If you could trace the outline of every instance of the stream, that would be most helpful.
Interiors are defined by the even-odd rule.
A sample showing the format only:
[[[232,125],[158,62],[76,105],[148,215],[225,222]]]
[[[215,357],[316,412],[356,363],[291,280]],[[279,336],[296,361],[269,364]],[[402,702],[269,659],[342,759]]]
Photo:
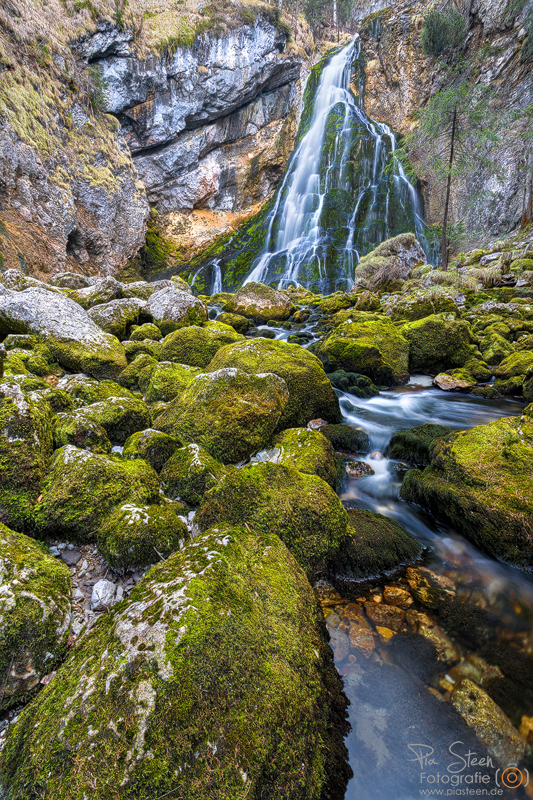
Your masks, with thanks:
[[[408,645],[402,647],[384,648],[367,660],[353,649],[348,657],[336,658],[336,665],[344,679],[346,692],[351,702],[350,719],[352,730],[347,740],[354,777],[349,784],[345,800],[411,800],[426,795],[459,796],[483,796],[522,797],[522,789],[499,789],[494,769],[474,767],[474,756],[464,758],[467,751],[481,753],[479,743],[447,700],[438,699],[437,691],[428,691],[428,683],[436,687],[439,676],[426,672]],[[403,475],[410,465],[378,456],[362,458],[376,473],[362,478],[346,477],[339,494],[346,507],[367,509],[395,519],[427,547],[424,564],[436,573],[452,579],[462,600],[474,603],[488,613],[494,626],[490,640],[514,653],[516,647],[530,659],[532,654],[533,582],[526,574],[485,556],[446,524],[398,497]],[[395,431],[432,422],[463,429],[490,422],[502,416],[520,414],[523,406],[511,400],[489,401],[466,395],[445,393],[431,387],[431,378],[414,375],[407,386],[381,392],[379,396],[366,400],[339,391],[344,423],[367,430],[373,450],[384,452],[391,436]],[[477,654],[476,642],[457,641],[463,658]],[[518,723],[522,714],[532,715],[531,697],[519,698]],[[330,634],[336,626],[338,615],[332,613],[327,620]],[[453,782],[447,768],[452,762],[458,765]],[[376,582],[370,591],[379,591],[383,583]],[[420,759],[432,750],[430,761]],[[443,667],[441,678],[450,679]],[[440,769],[442,781],[435,777]],[[484,637],[477,635],[482,647]]]

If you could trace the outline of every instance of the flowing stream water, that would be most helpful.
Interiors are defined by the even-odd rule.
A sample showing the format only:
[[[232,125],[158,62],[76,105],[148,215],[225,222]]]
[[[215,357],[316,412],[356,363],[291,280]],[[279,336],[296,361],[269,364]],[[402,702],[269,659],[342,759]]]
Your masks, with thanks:
[[[480,768],[471,763],[467,768],[460,759],[469,751],[482,755],[482,748],[447,700],[440,700],[427,689],[432,680],[430,675],[424,675],[416,654],[407,647],[383,650],[380,655],[367,660],[354,650],[350,659],[344,651],[337,655],[336,663],[345,683],[345,690],[351,702],[350,713],[352,731],[347,740],[354,776],[347,789],[346,800],[413,800],[425,795],[420,790],[444,796],[467,796],[465,789],[486,791],[485,796],[522,797],[522,789],[498,789],[496,768]],[[529,661],[528,687],[533,675],[531,657],[533,653],[533,583],[529,576],[484,555],[446,524],[398,497],[403,475],[410,465],[378,455],[363,458],[374,469],[375,474],[356,479],[347,477],[339,494],[347,508],[363,508],[391,517],[399,522],[427,547],[426,565],[436,573],[452,579],[462,600],[473,603],[487,613],[492,629],[484,645],[484,632],[476,631],[470,640],[457,641],[463,658],[477,655],[489,640],[497,643],[498,656],[520,652],[521,666]],[[383,453],[394,431],[432,422],[462,429],[489,422],[503,415],[520,415],[523,406],[510,400],[489,401],[466,395],[448,394],[431,387],[431,379],[421,376],[412,378],[407,386],[382,392],[372,399],[363,400],[346,393],[339,393],[346,424],[364,428],[370,436],[372,447]],[[509,708],[513,708],[519,724],[521,714],[532,715],[532,695],[527,689],[519,699],[509,697]],[[428,753],[433,750],[433,764],[419,761],[420,753]],[[339,617],[334,614],[328,617],[328,626],[333,633]],[[453,785],[448,767],[452,762],[458,764]],[[445,782],[428,783],[439,771]],[[451,756],[450,745],[460,756]]]

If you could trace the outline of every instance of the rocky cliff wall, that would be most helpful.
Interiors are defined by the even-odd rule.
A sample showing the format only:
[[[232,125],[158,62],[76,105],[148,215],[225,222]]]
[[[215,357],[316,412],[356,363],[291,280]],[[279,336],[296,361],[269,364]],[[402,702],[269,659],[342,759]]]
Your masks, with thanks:
[[[366,59],[364,100],[366,113],[373,118],[387,122],[399,133],[408,133],[416,123],[415,115],[444,84],[445,64],[424,56],[420,36],[427,7],[426,3],[408,1],[393,4],[386,9],[367,17],[362,21],[360,31]],[[504,178],[500,182],[487,170],[479,169],[456,182],[452,189],[451,210],[453,222],[465,220],[467,235],[464,247],[476,246],[508,233],[520,223],[524,196],[525,170],[524,121],[517,121],[505,131],[497,151],[492,153]],[[505,16],[506,0],[473,0],[470,4],[469,30],[462,56],[477,59],[476,81],[494,86],[494,102],[502,115],[525,107],[532,102],[531,62],[523,59],[521,53],[525,33],[520,18],[514,23]],[[424,187],[427,220],[430,224],[443,221],[444,187],[427,183]]]

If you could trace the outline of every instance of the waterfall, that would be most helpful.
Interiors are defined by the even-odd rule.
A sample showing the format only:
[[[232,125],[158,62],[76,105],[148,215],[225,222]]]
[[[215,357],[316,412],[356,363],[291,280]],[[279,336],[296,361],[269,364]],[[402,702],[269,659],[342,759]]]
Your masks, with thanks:
[[[281,288],[291,285],[301,285],[323,292],[350,288],[354,270],[361,256],[391,236],[410,230],[416,233],[423,247],[427,247],[420,192],[411,184],[399,162],[394,164],[392,172],[386,168],[396,147],[396,136],[386,124],[370,120],[361,108],[362,91],[357,98],[350,88],[353,62],[360,56],[360,40],[356,39],[334,55],[323,69],[314,100],[307,130],[292,155],[268,219],[264,248],[244,282],[257,281],[274,284]]]

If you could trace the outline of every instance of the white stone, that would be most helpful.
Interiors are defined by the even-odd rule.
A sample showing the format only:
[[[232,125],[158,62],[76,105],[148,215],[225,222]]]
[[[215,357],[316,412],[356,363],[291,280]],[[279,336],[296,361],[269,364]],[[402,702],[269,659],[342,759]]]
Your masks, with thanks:
[[[113,606],[116,600],[116,586],[110,581],[105,579],[101,579],[93,587],[91,599],[91,609],[94,611],[103,611]]]

